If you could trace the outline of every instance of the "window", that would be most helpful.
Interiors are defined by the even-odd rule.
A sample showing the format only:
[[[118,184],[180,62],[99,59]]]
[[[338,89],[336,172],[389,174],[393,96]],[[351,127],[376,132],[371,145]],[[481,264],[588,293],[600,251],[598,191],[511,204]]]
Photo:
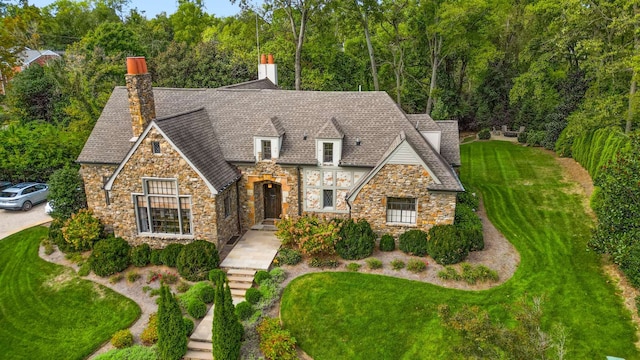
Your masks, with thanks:
[[[326,208],[332,208],[333,206],[333,197],[334,191],[332,190],[323,190],[323,207]]]
[[[333,163],[333,143],[323,143],[323,163]]]
[[[271,141],[269,140],[263,140],[261,141],[262,147],[261,145],[262,151],[262,159],[264,160],[268,160],[272,158],[271,149]]]
[[[416,224],[416,203],[415,199],[411,198],[398,198],[389,197],[387,200],[387,223],[395,223]]]
[[[152,152],[155,154],[160,154],[161,152],[160,143],[156,141],[152,141],[154,142],[151,142],[152,148]]]
[[[144,179],[143,184],[144,194],[134,194],[134,203],[138,226],[139,233],[156,233],[190,235],[191,233],[191,200],[189,196],[179,196],[177,186],[176,180],[168,180]]]
[[[231,200],[230,196],[227,195],[224,199],[224,214],[225,218],[229,217],[231,214]]]

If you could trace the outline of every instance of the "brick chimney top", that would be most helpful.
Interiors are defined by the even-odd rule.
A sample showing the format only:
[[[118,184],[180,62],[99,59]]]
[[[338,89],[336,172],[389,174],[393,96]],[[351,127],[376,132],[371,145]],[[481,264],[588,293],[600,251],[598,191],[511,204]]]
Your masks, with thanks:
[[[145,59],[144,57],[127,57],[127,64],[126,84],[128,92],[129,108],[131,114],[132,132],[135,140],[140,136],[149,123],[156,117],[155,110],[155,104],[152,86],[152,78],[148,71]]]
[[[145,58],[143,57],[127,57],[127,74],[132,75],[146,74],[148,71]]]

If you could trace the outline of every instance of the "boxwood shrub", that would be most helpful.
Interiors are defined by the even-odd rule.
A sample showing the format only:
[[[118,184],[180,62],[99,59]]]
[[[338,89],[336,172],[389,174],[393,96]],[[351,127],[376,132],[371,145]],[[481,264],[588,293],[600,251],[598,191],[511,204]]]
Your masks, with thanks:
[[[466,192],[461,192],[457,194],[457,201],[458,205],[463,204],[470,206],[473,209],[478,209],[479,207],[479,199],[475,194],[470,192],[470,191],[464,191]],[[465,187],[468,190],[468,186],[466,184]]]
[[[240,320],[245,321],[243,320],[248,320],[253,314],[253,308],[251,304],[246,301],[242,301],[236,305],[235,310],[236,314]]]
[[[365,258],[372,255],[375,245],[376,235],[371,228],[370,224],[364,219],[359,219],[357,222],[352,219],[343,222],[339,233],[341,238],[336,243],[336,251],[343,259],[350,260],[356,260]]]
[[[248,288],[246,292],[245,297],[246,301],[253,305],[257,304],[261,299],[262,298],[262,294],[261,293],[258,289],[254,288]]]
[[[469,244],[466,243],[464,238],[460,236],[458,231],[454,225],[434,225],[429,231],[428,251],[430,255],[438,264],[447,265],[458,263],[464,260],[468,254]]]
[[[484,248],[483,228],[481,220],[476,212],[468,205],[460,203],[456,207],[454,224],[458,230],[460,236],[464,238],[463,241],[468,244],[468,251],[478,251]]]
[[[129,266],[129,254],[130,246],[122,237],[109,237],[95,243],[94,247],[89,259],[91,269],[96,275],[104,277],[111,275],[124,270]]]
[[[134,266],[139,267],[143,267],[149,264],[151,252],[150,246],[146,243],[131,248],[130,253],[131,262]]]
[[[399,240],[399,249],[404,252],[411,255],[420,256],[424,256],[428,254],[427,239],[427,235],[424,231],[413,229],[406,232],[400,235]]]
[[[204,240],[195,240],[195,241],[185,246],[177,259],[177,269],[181,276],[190,281],[196,281],[205,280],[210,270],[217,268],[220,262],[219,255],[215,244]]]
[[[299,263],[302,259],[301,252],[297,250],[286,248],[281,248],[278,253],[276,260],[278,264],[295,265]]]
[[[213,303],[215,295],[215,289],[211,285],[206,282],[199,282],[192,286],[183,296],[191,296],[191,294],[199,299],[203,302],[207,304]]]
[[[187,336],[190,336],[193,332],[195,326],[194,321],[186,317],[183,317],[183,321],[185,326],[185,331]]]
[[[196,298],[189,298],[186,302],[186,310],[189,315],[196,319],[200,319],[204,317],[207,311],[207,307],[205,303],[200,300]]]
[[[484,128],[478,132],[478,139],[483,140],[487,140],[491,138],[491,133],[489,129],[488,128]]]
[[[133,335],[129,329],[128,329],[118,331],[112,336],[111,343],[115,348],[120,349],[133,346]]]
[[[257,271],[254,277],[254,281],[258,284],[260,284],[265,280],[271,279],[271,277],[270,273],[264,270],[260,270],[258,271]]]
[[[152,249],[150,255],[150,263],[153,265],[162,265],[161,255],[162,253],[162,249]]]
[[[392,235],[388,234],[386,234],[381,237],[379,247],[381,251],[389,252],[390,251],[394,251],[395,249],[395,241]]]
[[[177,259],[179,255],[184,247],[183,244],[174,243],[170,244],[163,249],[160,254],[160,260],[161,264],[171,267],[176,267]]]

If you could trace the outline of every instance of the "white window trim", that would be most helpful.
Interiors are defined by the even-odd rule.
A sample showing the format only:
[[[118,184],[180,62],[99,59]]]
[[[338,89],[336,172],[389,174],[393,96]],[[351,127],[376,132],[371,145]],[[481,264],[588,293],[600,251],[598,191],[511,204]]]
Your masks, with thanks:
[[[341,160],[342,146],[342,139],[316,139],[316,158],[319,166],[333,166],[338,167]],[[332,162],[324,162],[324,143],[329,143],[333,144],[333,158]]]
[[[254,155],[256,162],[267,161],[272,161],[278,159],[279,157],[281,145],[281,137],[257,137],[257,135],[254,139]],[[271,141],[271,159],[262,159],[262,141]]]

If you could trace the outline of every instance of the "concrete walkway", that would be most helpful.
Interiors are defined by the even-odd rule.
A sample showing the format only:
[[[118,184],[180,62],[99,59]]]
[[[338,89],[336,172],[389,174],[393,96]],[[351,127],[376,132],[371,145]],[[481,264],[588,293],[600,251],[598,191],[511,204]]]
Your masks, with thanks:
[[[276,238],[272,231],[248,230],[223,261],[219,267],[226,269],[232,268],[243,269],[268,270],[271,263],[275,257],[280,246],[280,240]]]

